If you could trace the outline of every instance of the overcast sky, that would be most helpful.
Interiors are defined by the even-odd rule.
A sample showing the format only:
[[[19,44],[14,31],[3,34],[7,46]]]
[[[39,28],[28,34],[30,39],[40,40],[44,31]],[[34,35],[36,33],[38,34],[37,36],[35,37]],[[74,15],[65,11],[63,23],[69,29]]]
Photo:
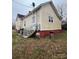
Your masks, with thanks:
[[[12,18],[13,24],[15,22],[17,14],[19,13],[20,14],[25,15],[29,12],[28,11],[33,9],[32,6],[32,2],[35,2],[36,7],[37,6],[42,3],[49,1],[50,0],[12,0]],[[56,7],[56,5],[61,5],[67,2],[65,1],[67,0],[52,0]]]

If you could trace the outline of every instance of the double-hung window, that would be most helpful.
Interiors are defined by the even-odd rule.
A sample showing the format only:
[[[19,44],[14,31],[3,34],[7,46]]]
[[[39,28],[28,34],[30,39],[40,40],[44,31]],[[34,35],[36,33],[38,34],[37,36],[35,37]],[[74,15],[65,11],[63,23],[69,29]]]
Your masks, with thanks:
[[[49,22],[53,22],[53,17],[51,16],[47,17],[49,18]]]
[[[24,26],[26,26],[26,22],[24,20]]]
[[[33,16],[32,19],[32,23],[35,23],[35,16]]]

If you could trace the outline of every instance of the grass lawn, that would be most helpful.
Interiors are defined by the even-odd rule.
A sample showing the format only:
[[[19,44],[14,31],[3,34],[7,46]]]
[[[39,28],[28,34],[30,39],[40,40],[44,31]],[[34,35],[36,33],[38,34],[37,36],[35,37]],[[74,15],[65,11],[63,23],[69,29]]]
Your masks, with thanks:
[[[13,38],[12,41],[12,50],[13,54],[12,52],[12,58],[15,59],[67,59],[67,33],[65,30],[64,32],[57,34],[53,36],[52,37],[51,39],[47,37],[48,38],[39,38],[41,39],[35,38],[31,38],[25,39],[20,36],[15,32],[12,33]]]

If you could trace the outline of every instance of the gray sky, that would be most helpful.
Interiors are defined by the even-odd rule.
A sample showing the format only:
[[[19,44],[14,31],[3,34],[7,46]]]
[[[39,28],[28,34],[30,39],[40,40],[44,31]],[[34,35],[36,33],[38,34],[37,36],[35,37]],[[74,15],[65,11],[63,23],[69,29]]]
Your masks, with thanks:
[[[13,23],[14,23],[16,19],[16,15],[19,13],[23,15],[25,15],[29,12],[28,11],[33,9],[32,6],[32,2],[35,2],[36,7],[37,6],[42,3],[49,1],[50,0],[12,0],[12,19]],[[55,5],[55,6],[64,4],[65,2],[66,4],[66,0],[52,0]]]

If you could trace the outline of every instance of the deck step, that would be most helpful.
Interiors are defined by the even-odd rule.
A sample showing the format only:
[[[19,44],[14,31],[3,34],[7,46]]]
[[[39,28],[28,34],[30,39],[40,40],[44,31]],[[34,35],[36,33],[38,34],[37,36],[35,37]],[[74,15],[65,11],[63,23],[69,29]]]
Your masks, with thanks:
[[[23,32],[23,36],[24,38],[28,38],[28,37],[32,36],[33,32],[34,34],[36,30],[24,30]]]

